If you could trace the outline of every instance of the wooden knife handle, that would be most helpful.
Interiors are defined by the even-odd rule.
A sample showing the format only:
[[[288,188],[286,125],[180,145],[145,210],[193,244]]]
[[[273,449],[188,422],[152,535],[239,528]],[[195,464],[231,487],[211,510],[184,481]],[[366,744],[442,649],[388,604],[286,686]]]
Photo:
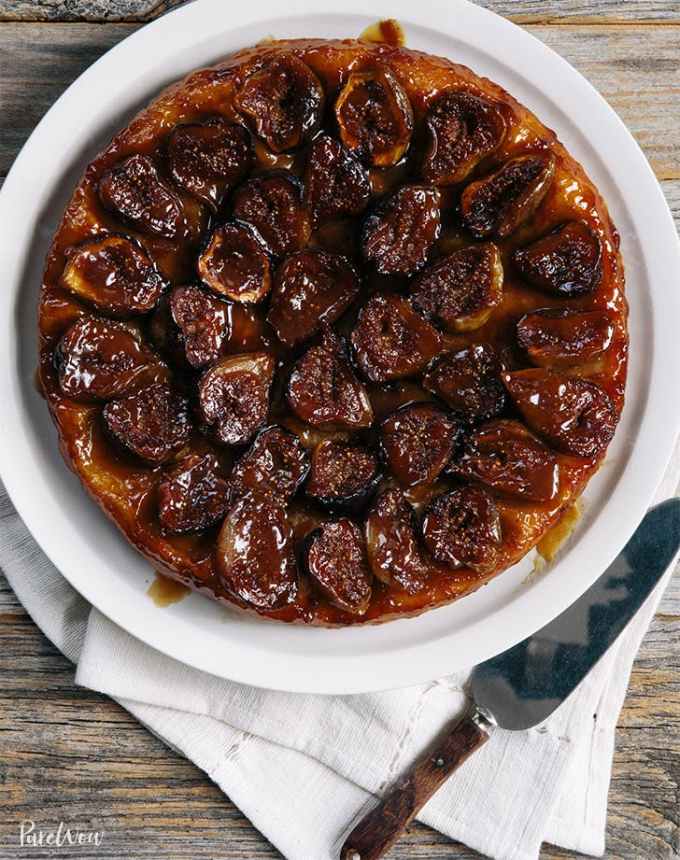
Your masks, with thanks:
[[[343,844],[340,853],[340,860],[378,860],[391,848],[415,816],[454,771],[476,750],[489,739],[487,729],[491,726],[478,711],[474,711],[459,722],[406,774],[395,783],[377,806],[365,815],[353,829]]]

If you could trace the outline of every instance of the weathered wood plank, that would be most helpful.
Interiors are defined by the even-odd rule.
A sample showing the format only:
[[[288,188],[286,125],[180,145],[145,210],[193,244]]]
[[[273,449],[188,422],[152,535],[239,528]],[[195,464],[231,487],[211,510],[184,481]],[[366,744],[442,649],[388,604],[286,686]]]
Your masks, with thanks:
[[[619,29],[580,26],[556,28],[537,26],[528,29],[574,64],[600,90],[638,139],[660,178],[680,178],[680,136],[677,132],[677,118],[680,114],[680,26],[647,28],[633,26]],[[65,24],[48,26],[37,24],[0,24],[0,39],[4,48],[0,53],[0,108],[3,118],[3,134],[0,138],[0,175],[5,175],[20,147],[47,109],[70,83],[99,56],[136,28],[134,24]],[[640,51],[640,44],[645,44],[644,56]]]
[[[3,118],[0,139],[0,175],[6,175],[18,151],[42,117],[68,85],[110,48],[136,29],[136,25],[95,25],[67,24],[56,26],[25,24],[0,24],[0,81],[0,112]]]
[[[80,21],[95,22],[150,21],[170,10],[184,4],[187,0],[0,0],[0,21],[61,22],[76,22]],[[661,14],[665,19],[668,10],[662,9]]]
[[[666,22],[680,19],[678,4],[672,0],[627,0],[623,3],[618,0],[478,0],[478,4],[521,23],[544,23],[605,21],[611,23],[632,21]],[[187,0],[0,0],[0,20],[49,21],[85,21],[98,22],[121,21],[147,21],[157,17],[169,10],[183,4]]]

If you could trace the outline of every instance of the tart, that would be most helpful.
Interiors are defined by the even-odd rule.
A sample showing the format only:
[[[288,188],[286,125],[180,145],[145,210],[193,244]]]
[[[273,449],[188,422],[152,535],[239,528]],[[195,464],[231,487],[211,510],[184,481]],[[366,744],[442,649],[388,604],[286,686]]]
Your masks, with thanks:
[[[502,88],[451,61],[392,44],[314,39],[266,42],[191,75],[161,93],[89,164],[59,224],[48,256],[40,298],[40,381],[66,461],[95,501],[158,571],[218,601],[278,621],[334,626],[382,622],[423,612],[474,591],[525,556],[571,507],[606,456],[623,408],[627,351],[626,304],[618,235],[600,193],[552,132]]]

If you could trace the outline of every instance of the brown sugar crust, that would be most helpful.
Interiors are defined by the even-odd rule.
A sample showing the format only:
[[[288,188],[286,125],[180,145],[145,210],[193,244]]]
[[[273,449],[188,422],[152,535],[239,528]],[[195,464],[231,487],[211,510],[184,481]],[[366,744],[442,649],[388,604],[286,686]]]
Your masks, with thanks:
[[[617,233],[599,191],[553,133],[506,91],[460,64],[404,48],[360,41],[297,40],[262,43],[171,86],[134,118],[88,166],[57,229],[47,260],[40,300],[40,379],[66,461],[98,504],[156,569],[208,596],[272,620],[330,626],[380,622],[420,613],[470,593],[519,560],[540,540],[581,492],[602,461],[623,407],[628,339],[624,276]],[[407,500],[401,516],[374,515],[368,538],[385,542],[365,549],[369,565],[360,564],[364,592],[371,559],[380,558],[381,570],[371,570],[371,597],[350,613],[311,580],[302,558],[306,541],[324,523],[345,516],[305,491],[305,477],[291,496],[275,493],[276,479],[243,496],[230,485],[231,470],[267,426],[289,430],[309,453],[329,438],[373,452],[381,463],[374,491],[348,514],[366,540],[365,521],[387,490]],[[558,467],[557,491],[539,502],[513,492],[513,468],[525,478],[532,465],[511,460],[523,446],[506,443],[493,466],[511,474],[485,484],[457,463],[484,420],[471,419],[422,382],[434,364],[477,344],[487,344],[499,358],[498,383],[506,388],[493,419],[520,422],[552,452]],[[503,270],[502,295],[468,327],[447,326],[410,294],[427,281],[428,268],[462,248],[491,241],[499,249]],[[303,343],[284,345],[266,317],[281,281],[274,275],[289,255],[306,249],[337,255],[336,266],[356,271],[361,286],[336,305],[331,279],[312,289],[317,308],[337,307]],[[418,401],[432,401],[460,429],[449,464],[428,483],[403,486],[380,453],[380,427],[395,410]],[[306,423],[290,408],[286,390],[292,371],[309,349],[333,342],[332,359],[370,405],[371,427]],[[195,264],[217,226],[234,222],[233,201],[240,195],[239,213],[256,212],[257,259],[241,259],[238,271],[250,273],[266,254],[272,273],[272,293],[243,286],[220,294],[201,281]],[[133,441],[111,433],[104,416],[117,411],[107,403],[160,383],[172,387],[167,403],[183,403],[182,433],[175,433],[162,463],[135,455]],[[232,506],[225,519],[181,534],[164,527],[159,514],[159,488],[171,478],[182,492],[182,464],[209,455],[213,482],[227,481]],[[124,271],[125,296],[91,301],[89,285],[63,275],[77,248],[108,236],[129,237],[136,258]],[[244,444],[225,444],[218,435],[226,421],[203,421],[198,382],[217,364],[240,354],[252,372],[216,400],[244,409]],[[375,324],[397,378],[376,382],[357,359],[357,316],[375,293],[394,311]],[[559,324],[541,309],[606,313],[607,347],[594,355],[586,337],[580,362],[578,318]],[[66,357],[66,332],[81,317],[105,318],[119,327],[95,354],[82,342]],[[217,301],[196,303],[213,317],[176,324],[169,303],[171,289],[196,284]],[[429,333],[423,354],[398,357],[409,338],[388,326],[415,313]],[[214,365],[195,367],[186,357],[183,338],[215,331]],[[91,383],[77,374],[117,374],[104,398],[73,396]],[[113,345],[133,341],[149,366],[137,374]],[[449,283],[441,269],[435,271],[458,318],[461,278]],[[414,567],[408,589],[388,569],[392,556]],[[337,142],[317,146],[313,188],[305,188],[310,147],[323,135]],[[279,446],[261,468],[288,468],[290,453]],[[332,399],[335,376],[330,373],[309,390]],[[493,525],[493,540],[472,528],[480,509]],[[423,525],[437,530],[437,559],[430,554]],[[238,558],[238,529],[249,535],[249,552]],[[313,199],[315,189],[345,194],[344,200]],[[389,207],[390,196],[405,186],[416,188],[400,197],[406,204]],[[72,386],[66,392],[60,384],[60,369],[67,360]],[[147,308],[149,284],[163,293],[152,311]],[[362,75],[345,94],[343,111],[335,109],[352,73]],[[194,178],[201,164],[212,164],[219,176]],[[403,447],[417,453],[428,439],[414,436]],[[261,369],[263,353],[276,365],[272,380]],[[208,141],[205,161],[190,148]],[[268,184],[246,185],[263,174],[274,177]],[[377,137],[362,133],[361,123],[373,123]],[[271,86],[276,109],[264,113]],[[281,580],[267,565],[282,560]],[[138,276],[144,299],[132,301]],[[449,151],[434,151],[448,140],[458,141]],[[370,254],[366,249],[365,223],[370,224]],[[338,173],[324,182],[324,165]],[[469,552],[455,552],[472,535]]]

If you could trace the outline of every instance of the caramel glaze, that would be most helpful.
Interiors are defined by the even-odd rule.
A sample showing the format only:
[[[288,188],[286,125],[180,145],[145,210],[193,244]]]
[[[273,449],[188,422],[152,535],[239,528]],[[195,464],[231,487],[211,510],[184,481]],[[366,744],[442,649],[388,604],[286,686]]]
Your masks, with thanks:
[[[402,28],[398,21],[394,19],[384,19],[369,26],[362,32],[359,38],[361,41],[365,41],[373,43],[383,43],[395,47],[402,47],[405,43],[405,36]]]
[[[564,509],[558,520],[544,535],[538,543],[536,547],[538,553],[547,564],[552,562],[568,540],[575,528],[581,516],[581,508],[578,500]]]
[[[157,574],[146,593],[158,608],[166,608],[183,600],[190,592],[188,588],[180,583],[161,574]]]
[[[608,308],[615,326],[612,345],[597,363],[570,371],[594,380],[609,392],[618,416],[623,406],[627,353],[626,304],[618,235],[599,192],[551,131],[499,86],[450,61],[395,46],[361,41],[298,40],[267,43],[235,54],[217,66],[192,73],[183,81],[171,86],[133,120],[88,167],[69,204],[47,258],[40,303],[40,379],[58,431],[63,456],[95,500],[158,571],[217,600],[253,611],[224,588],[212,560],[218,526],[190,536],[164,535],[158,522],[156,494],[161,468],[144,465],[112,446],[102,431],[99,405],[77,403],[62,396],[53,364],[55,346],[64,329],[88,310],[59,286],[67,249],[93,236],[122,231],[139,239],[172,285],[196,280],[193,268],[196,252],[208,234],[211,218],[205,206],[179,191],[188,212],[194,238],[184,244],[134,232],[101,207],[95,187],[103,172],[132,153],[161,151],[173,126],[217,115],[239,122],[232,98],[247,69],[284,51],[294,53],[312,68],[325,87],[327,128],[331,128],[333,100],[350,73],[379,61],[388,64],[412,103],[417,131],[429,103],[444,89],[457,89],[494,99],[503,105],[509,130],[500,149],[480,163],[466,182],[486,174],[511,156],[550,149],[557,160],[553,186],[533,216],[500,245],[507,272],[502,303],[482,329],[448,338],[450,348],[484,340],[495,344],[507,354],[511,369],[528,366],[515,344],[514,327],[521,314],[539,307]],[[599,466],[604,454],[592,461],[559,454],[561,480],[558,494],[549,504],[497,497],[504,541],[497,568],[483,576],[465,569],[433,574],[423,590],[413,595],[375,580],[370,607],[364,616],[353,616],[324,602],[302,577],[297,601],[283,609],[260,613],[275,620],[331,626],[384,621],[400,616],[415,615],[469,593],[524,556],[559,519]],[[593,295],[565,300],[548,296],[515,280],[509,257],[513,250],[573,218],[586,222],[602,241],[602,282]],[[280,394],[291,362],[265,321],[266,305],[249,310],[232,304],[231,353],[268,348],[279,357],[279,373],[270,418],[299,432],[304,445],[311,447],[323,434],[302,424],[286,412]],[[369,386],[377,419],[405,402],[432,398],[414,381],[390,385],[386,391]],[[311,244],[355,255],[352,227],[346,221],[325,225],[313,235]],[[302,175],[305,151],[278,156],[259,141],[256,146],[257,169],[281,168]],[[296,496],[289,509],[298,540],[328,516]],[[410,175],[411,163],[408,156],[393,168],[371,170],[373,195],[387,191]],[[445,253],[470,242],[469,236],[445,222],[436,252]],[[227,474],[234,455],[195,432],[189,444],[193,450],[215,450]],[[435,485],[409,492],[417,508],[451,483],[441,478]],[[365,273],[363,302],[367,291],[396,289],[400,284]],[[335,328],[348,332],[358,308],[352,307]],[[457,191],[444,188],[443,207],[455,205]],[[135,323],[145,330],[148,320]]]

